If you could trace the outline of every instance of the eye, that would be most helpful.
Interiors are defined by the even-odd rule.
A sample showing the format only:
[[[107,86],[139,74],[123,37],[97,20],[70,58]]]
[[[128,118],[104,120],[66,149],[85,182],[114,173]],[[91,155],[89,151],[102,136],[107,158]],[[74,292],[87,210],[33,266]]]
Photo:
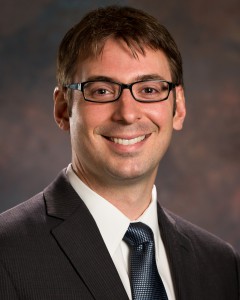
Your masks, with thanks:
[[[114,93],[114,89],[112,85],[110,83],[104,82],[90,82],[92,83],[88,83],[85,87],[85,92],[89,95],[97,97],[100,96],[106,96]]]
[[[146,82],[148,83],[143,83],[139,84],[137,92],[139,96],[146,97],[155,96],[160,93],[161,93],[161,86],[157,85],[159,84],[152,83]]]
[[[145,80],[147,81],[142,81],[134,83],[132,91],[134,95],[137,100],[141,100],[144,102],[151,101],[149,102],[161,101],[162,99],[166,99],[168,96],[169,91],[168,82],[161,80]]]
[[[95,90],[92,90],[93,95],[94,93],[100,95],[105,95],[111,93],[109,90],[103,88],[99,88]]]
[[[95,101],[99,102],[103,101],[104,102],[111,101],[115,99],[118,93],[119,88],[117,84],[112,82],[102,81],[94,81],[90,82],[87,82],[84,86],[84,94],[86,99]]]
[[[152,94],[158,92],[159,92],[159,91],[152,87],[146,87],[141,91],[144,93],[148,94]]]

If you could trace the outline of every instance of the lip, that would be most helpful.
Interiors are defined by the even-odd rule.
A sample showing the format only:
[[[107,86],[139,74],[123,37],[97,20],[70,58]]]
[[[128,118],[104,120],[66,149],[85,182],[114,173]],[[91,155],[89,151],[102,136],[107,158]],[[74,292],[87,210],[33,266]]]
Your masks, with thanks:
[[[146,135],[142,135],[134,138],[124,138],[110,137],[110,140],[116,144],[127,145],[125,146],[132,145],[133,145],[142,141],[146,138]]]
[[[149,137],[152,134],[140,134],[132,137],[114,136],[109,137],[107,136],[103,136],[105,139],[111,143],[111,145],[120,149],[126,149],[130,150],[130,148],[134,148],[138,147],[144,143]]]

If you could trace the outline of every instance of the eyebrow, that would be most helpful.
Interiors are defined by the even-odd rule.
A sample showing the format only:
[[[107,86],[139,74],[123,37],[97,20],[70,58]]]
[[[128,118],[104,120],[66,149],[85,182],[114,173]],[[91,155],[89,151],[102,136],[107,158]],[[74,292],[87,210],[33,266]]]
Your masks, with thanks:
[[[163,78],[164,77],[158,74],[147,74],[145,75],[139,75],[136,79],[138,80],[136,81],[149,80],[165,80],[167,79]]]
[[[151,80],[167,80],[164,77],[158,74],[146,74],[142,75],[138,75],[138,76],[134,78],[134,81],[138,81]],[[88,77],[86,81],[107,81],[120,82],[118,81],[117,81],[113,78],[108,76],[96,75],[94,76],[92,76]]]
[[[86,81],[114,81],[113,78],[107,76],[103,76],[99,75],[101,76],[92,76],[88,77]]]

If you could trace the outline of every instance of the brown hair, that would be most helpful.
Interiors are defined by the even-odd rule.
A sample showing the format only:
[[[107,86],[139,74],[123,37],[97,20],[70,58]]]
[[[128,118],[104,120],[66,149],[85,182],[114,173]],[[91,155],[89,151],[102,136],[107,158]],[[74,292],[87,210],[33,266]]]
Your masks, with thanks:
[[[62,41],[59,48],[57,66],[57,80],[60,87],[71,82],[75,72],[76,64],[78,59],[84,60],[92,56],[95,57],[100,54],[107,39],[111,37],[118,39],[122,39],[127,45],[136,58],[138,52],[144,54],[144,48],[149,47],[155,50],[163,50],[168,59],[171,71],[172,81],[177,84],[183,85],[182,62],[181,55],[175,42],[165,27],[158,22],[155,18],[140,10],[131,7],[111,6],[98,9],[90,12],[77,24],[67,32]]]

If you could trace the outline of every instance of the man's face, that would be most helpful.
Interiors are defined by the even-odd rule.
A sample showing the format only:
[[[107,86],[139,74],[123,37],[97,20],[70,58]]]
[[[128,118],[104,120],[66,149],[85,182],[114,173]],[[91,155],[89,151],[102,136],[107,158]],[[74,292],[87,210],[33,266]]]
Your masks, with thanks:
[[[72,149],[72,163],[77,174],[87,184],[94,188],[94,184],[107,184],[111,185],[132,182],[136,180],[150,180],[153,184],[157,171],[158,165],[169,145],[173,128],[181,129],[185,113],[184,97],[182,88],[177,86],[176,91],[177,110],[173,118],[173,110],[174,96],[172,91],[167,100],[155,103],[141,103],[134,100],[129,90],[124,89],[120,98],[115,102],[105,104],[86,102],[80,91],[73,91],[73,98],[72,115],[63,127],[70,130]],[[171,75],[168,61],[164,53],[160,50],[156,51],[146,48],[146,55],[138,54],[138,58],[134,58],[131,52],[123,42],[110,39],[105,44],[102,54],[98,57],[79,62],[73,82],[82,82],[105,76],[113,81],[128,84],[143,78],[151,78],[152,76],[171,81]]]

